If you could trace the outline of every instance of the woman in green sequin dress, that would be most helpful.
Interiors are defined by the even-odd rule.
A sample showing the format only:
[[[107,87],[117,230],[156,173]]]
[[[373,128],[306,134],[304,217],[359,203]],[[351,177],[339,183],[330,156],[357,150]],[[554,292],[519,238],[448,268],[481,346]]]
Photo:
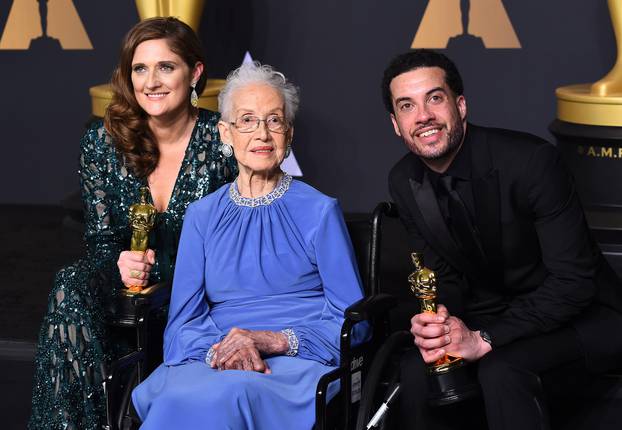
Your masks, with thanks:
[[[85,211],[87,256],[60,270],[56,276],[40,333],[36,361],[30,429],[99,429],[104,422],[105,406],[102,384],[109,362],[115,358],[114,343],[107,335],[103,305],[106,297],[129,285],[145,285],[171,279],[184,212],[189,204],[215,190],[235,176],[234,161],[223,156],[217,128],[218,114],[192,107],[191,100],[193,86],[200,95],[206,83],[200,43],[191,28],[174,18],[156,18],[138,23],[127,35],[122,46],[119,64],[113,75],[114,98],[103,121],[96,121],[82,138],[79,173]],[[152,203],[158,211],[155,225],[150,235],[149,249],[144,256],[129,251],[131,232],[128,217],[129,206],[139,201],[141,186],[150,186]]]

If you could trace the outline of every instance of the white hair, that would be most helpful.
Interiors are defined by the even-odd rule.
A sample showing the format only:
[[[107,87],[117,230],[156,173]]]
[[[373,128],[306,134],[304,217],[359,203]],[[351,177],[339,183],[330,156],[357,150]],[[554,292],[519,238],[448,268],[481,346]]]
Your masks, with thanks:
[[[283,98],[285,106],[284,111],[285,119],[289,124],[293,123],[299,104],[299,91],[297,87],[286,79],[282,73],[277,71],[271,66],[254,61],[253,63],[247,63],[243,64],[228,75],[224,86],[218,96],[219,110],[223,118],[227,121],[233,120],[232,115],[232,94],[237,90],[245,86],[252,84],[265,84],[270,86],[277,90]]]

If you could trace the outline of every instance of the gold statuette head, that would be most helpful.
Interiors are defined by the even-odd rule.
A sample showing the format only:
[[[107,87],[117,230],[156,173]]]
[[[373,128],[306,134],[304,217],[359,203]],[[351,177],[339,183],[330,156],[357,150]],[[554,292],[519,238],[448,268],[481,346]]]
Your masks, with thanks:
[[[411,258],[416,270],[408,276],[408,281],[410,284],[411,291],[421,302],[422,311],[427,312],[436,312],[435,300],[437,296],[437,282],[435,272],[428,268],[424,267],[423,254],[415,252],[411,254]]]
[[[143,187],[140,190],[140,202],[130,206],[129,211],[129,220],[132,228],[131,251],[146,251],[148,247],[148,234],[155,224],[156,208],[146,200],[150,189]]]

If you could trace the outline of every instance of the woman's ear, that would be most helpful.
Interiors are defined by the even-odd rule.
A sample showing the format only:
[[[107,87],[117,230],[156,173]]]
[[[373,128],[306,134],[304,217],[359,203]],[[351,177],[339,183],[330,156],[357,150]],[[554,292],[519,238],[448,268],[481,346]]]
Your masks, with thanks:
[[[204,66],[202,62],[197,62],[194,67],[192,71],[192,78],[191,82],[195,82],[195,83],[199,81],[202,74],[204,70]]]
[[[223,120],[220,120],[217,125],[218,127],[221,142],[226,144],[230,144],[231,146],[232,139],[231,141],[231,136],[230,125]]]
[[[291,145],[291,144],[293,140],[294,128],[293,124],[292,126],[290,126],[287,132],[287,143]]]

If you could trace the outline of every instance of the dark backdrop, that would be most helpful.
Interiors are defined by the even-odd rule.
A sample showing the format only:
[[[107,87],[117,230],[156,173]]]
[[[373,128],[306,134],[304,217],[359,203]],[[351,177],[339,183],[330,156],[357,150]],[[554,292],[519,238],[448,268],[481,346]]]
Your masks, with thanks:
[[[386,179],[389,168],[406,151],[394,133],[379,96],[379,82],[384,67],[392,56],[409,49],[427,4],[428,0],[207,0],[200,33],[206,48],[208,70],[213,77],[222,77],[241,62],[244,52],[249,49],[254,58],[275,66],[302,88],[302,106],[296,123],[294,150],[304,174],[304,180],[328,194],[339,198],[345,211],[369,211],[377,201],[388,198]],[[90,114],[88,87],[108,81],[123,34],[139,19],[132,0],[73,0],[94,47],[91,51],[48,50],[0,51],[0,79],[2,90],[0,106],[0,203],[24,203],[55,204],[78,187],[76,171],[78,143]],[[446,49],[463,72],[470,120],[481,124],[519,129],[550,138],[546,127],[555,116],[555,87],[566,84],[595,81],[604,75],[615,61],[615,44],[606,1],[564,0],[504,0],[504,4],[523,49]],[[4,28],[12,0],[0,0],[0,31]]]

